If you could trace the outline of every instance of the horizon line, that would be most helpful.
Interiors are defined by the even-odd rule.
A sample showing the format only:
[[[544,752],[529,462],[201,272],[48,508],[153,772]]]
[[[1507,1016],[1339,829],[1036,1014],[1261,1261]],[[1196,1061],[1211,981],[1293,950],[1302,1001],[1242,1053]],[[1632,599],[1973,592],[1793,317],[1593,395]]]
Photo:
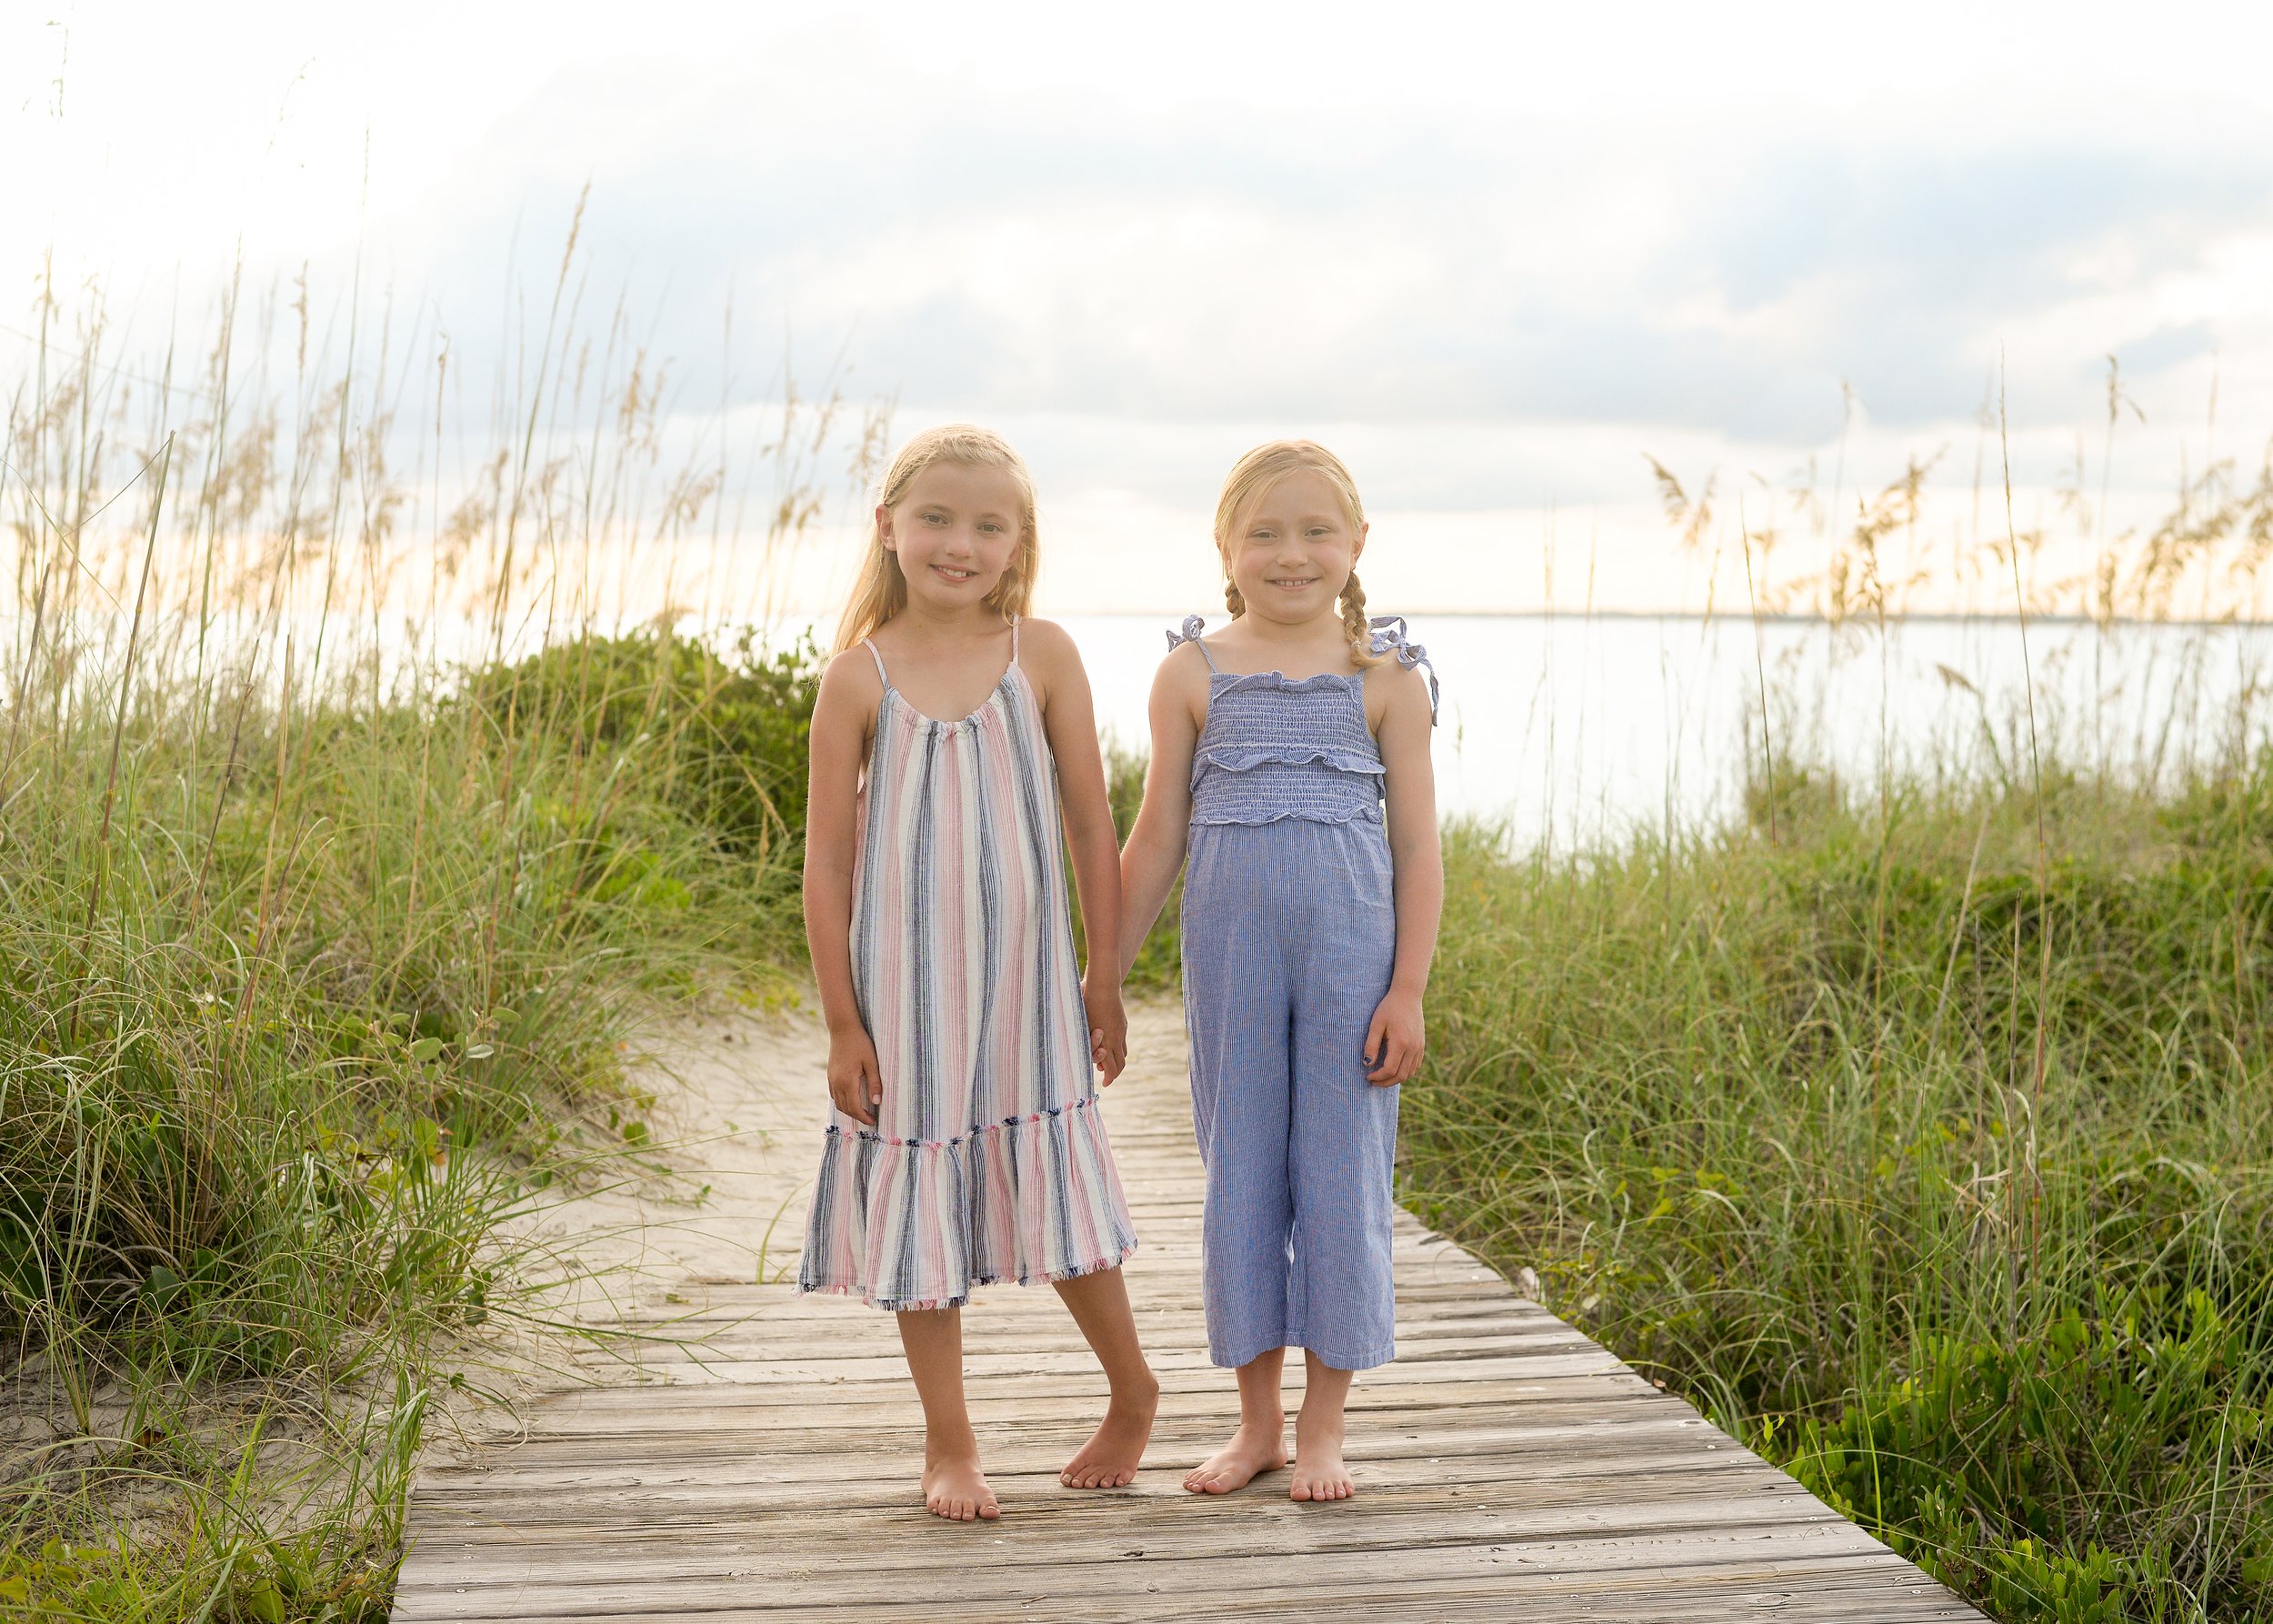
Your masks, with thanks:
[[[1877,617],[1854,616],[1839,621],[1819,614],[1629,609],[1595,606],[1581,610],[1435,608],[1399,611],[1404,617],[1517,620],[1597,619],[1670,621],[1701,623],[1717,620],[1770,625],[1821,626],[1831,628],[1882,624]],[[1883,623],[1995,624],[2198,629],[2219,628],[2273,628],[2273,617],[2112,617],[2103,622],[2087,614],[2069,612],[2003,612],[1907,611],[1886,615]],[[1181,620],[1183,615],[1175,611],[1069,609],[1053,612],[1062,617]]]

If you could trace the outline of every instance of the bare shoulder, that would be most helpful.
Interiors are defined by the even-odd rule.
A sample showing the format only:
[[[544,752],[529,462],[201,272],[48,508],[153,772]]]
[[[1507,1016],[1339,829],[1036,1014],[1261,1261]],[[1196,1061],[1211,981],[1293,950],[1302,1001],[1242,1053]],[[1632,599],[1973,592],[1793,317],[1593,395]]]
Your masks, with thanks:
[[[1053,727],[1089,715],[1093,701],[1078,648],[1070,634],[1056,622],[1027,617],[1019,621],[1016,661],[1047,726]]]
[[[1193,731],[1203,727],[1210,699],[1209,666],[1197,641],[1187,640],[1168,650],[1157,669],[1149,703],[1157,737],[1165,714],[1180,715]]]
[[[1172,694],[1206,698],[1209,668],[1206,656],[1196,639],[1187,639],[1168,650],[1156,671],[1154,694]]]
[[[1433,723],[1427,680],[1417,666],[1406,666],[1391,657],[1366,669],[1365,687],[1368,720],[1377,732],[1386,725],[1408,725],[1417,722],[1424,730]]]
[[[816,699],[819,705],[871,708],[882,699],[885,687],[876,660],[866,647],[856,647],[833,656],[825,667]]]
[[[1159,681],[1185,684],[1204,683],[1209,667],[1197,638],[1184,640],[1167,651],[1157,669]]]
[[[1026,617],[1019,622],[1019,657],[1021,662],[1045,669],[1063,670],[1080,667],[1081,663],[1079,649],[1071,634],[1057,622]]]
[[[1019,621],[1017,661],[1024,669],[1046,714],[1053,698],[1060,695],[1086,693],[1086,675],[1076,644],[1069,632],[1054,621],[1027,617]]]

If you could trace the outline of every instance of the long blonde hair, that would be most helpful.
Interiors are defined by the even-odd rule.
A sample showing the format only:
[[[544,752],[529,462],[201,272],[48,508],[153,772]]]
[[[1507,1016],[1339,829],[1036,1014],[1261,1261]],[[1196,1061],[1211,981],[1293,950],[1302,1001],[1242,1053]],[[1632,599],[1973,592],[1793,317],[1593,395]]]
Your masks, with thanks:
[[[1245,613],[1245,601],[1231,576],[1231,556],[1236,529],[1242,516],[1288,475],[1306,470],[1318,473],[1335,491],[1355,538],[1367,523],[1354,480],[1344,464],[1329,450],[1308,440],[1277,440],[1255,447],[1236,462],[1222,488],[1215,520],[1215,536],[1225,574],[1227,606],[1234,617]],[[1378,664],[1381,657],[1373,654],[1364,592],[1354,568],[1338,597],[1346,637],[1357,665],[1363,667]]]
[[[998,434],[973,425],[953,424],[923,430],[906,443],[892,459],[875,498],[877,508],[896,507],[915,478],[932,463],[943,460],[972,466],[999,467],[1009,473],[1017,489],[1020,506],[1018,546],[1007,569],[984,601],[1007,619],[1028,613],[1038,561],[1036,493],[1030,472],[1018,454]],[[858,581],[842,616],[832,652],[841,654],[856,647],[906,607],[908,586],[896,553],[884,546],[880,525],[872,511],[867,543]]]

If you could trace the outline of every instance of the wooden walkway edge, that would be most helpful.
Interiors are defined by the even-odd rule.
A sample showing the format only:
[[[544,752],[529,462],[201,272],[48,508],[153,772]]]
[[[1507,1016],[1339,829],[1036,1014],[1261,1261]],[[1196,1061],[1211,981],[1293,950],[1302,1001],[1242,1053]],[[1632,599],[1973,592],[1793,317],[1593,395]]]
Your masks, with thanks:
[[[398,1620],[790,1619],[1147,1620],[1290,1616],[1314,1619],[1961,1620],[1981,1616],[1741,1446],[1407,1215],[1397,1232],[1398,1358],[1355,1385],[1348,1454],[1361,1493],[1341,1505],[1294,1504],[1278,1473],[1226,1498],[1187,1496],[1178,1479],[1227,1434],[1237,1409],[1230,1375],[1207,1364],[1197,1298],[1200,1179],[1182,1084],[1161,1068],[1108,1094],[1109,1126],[1143,1245],[1126,1277],[1165,1397],[1140,1479],[1117,1492],[1062,1489],[1055,1476],[1101,1411],[1105,1385],[1069,1320],[1048,1289],[989,1288],[965,1316],[972,1410],[1004,1514],[999,1523],[944,1524],[921,1508],[921,1421],[889,1317],[841,1298],[798,1298],[787,1285],[690,1281],[673,1336],[611,1386],[579,1385],[536,1399],[523,1439],[427,1468],[416,1487],[394,1617]],[[1290,1359],[1289,1415],[1299,1398],[1299,1362]]]

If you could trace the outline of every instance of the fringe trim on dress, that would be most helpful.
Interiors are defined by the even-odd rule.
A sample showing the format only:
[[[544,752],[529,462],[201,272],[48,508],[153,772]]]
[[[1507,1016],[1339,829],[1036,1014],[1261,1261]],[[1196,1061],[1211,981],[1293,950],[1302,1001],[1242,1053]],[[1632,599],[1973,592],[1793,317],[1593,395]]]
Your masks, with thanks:
[[[1094,1095],[1049,1110],[978,1128],[946,1141],[902,1140],[832,1125],[826,1131],[810,1221],[828,1232],[824,1245],[809,1236],[799,1283],[803,1291],[858,1296],[873,1307],[896,1311],[959,1307],[979,1285],[1067,1279],[1119,1265],[1137,1244]]]

